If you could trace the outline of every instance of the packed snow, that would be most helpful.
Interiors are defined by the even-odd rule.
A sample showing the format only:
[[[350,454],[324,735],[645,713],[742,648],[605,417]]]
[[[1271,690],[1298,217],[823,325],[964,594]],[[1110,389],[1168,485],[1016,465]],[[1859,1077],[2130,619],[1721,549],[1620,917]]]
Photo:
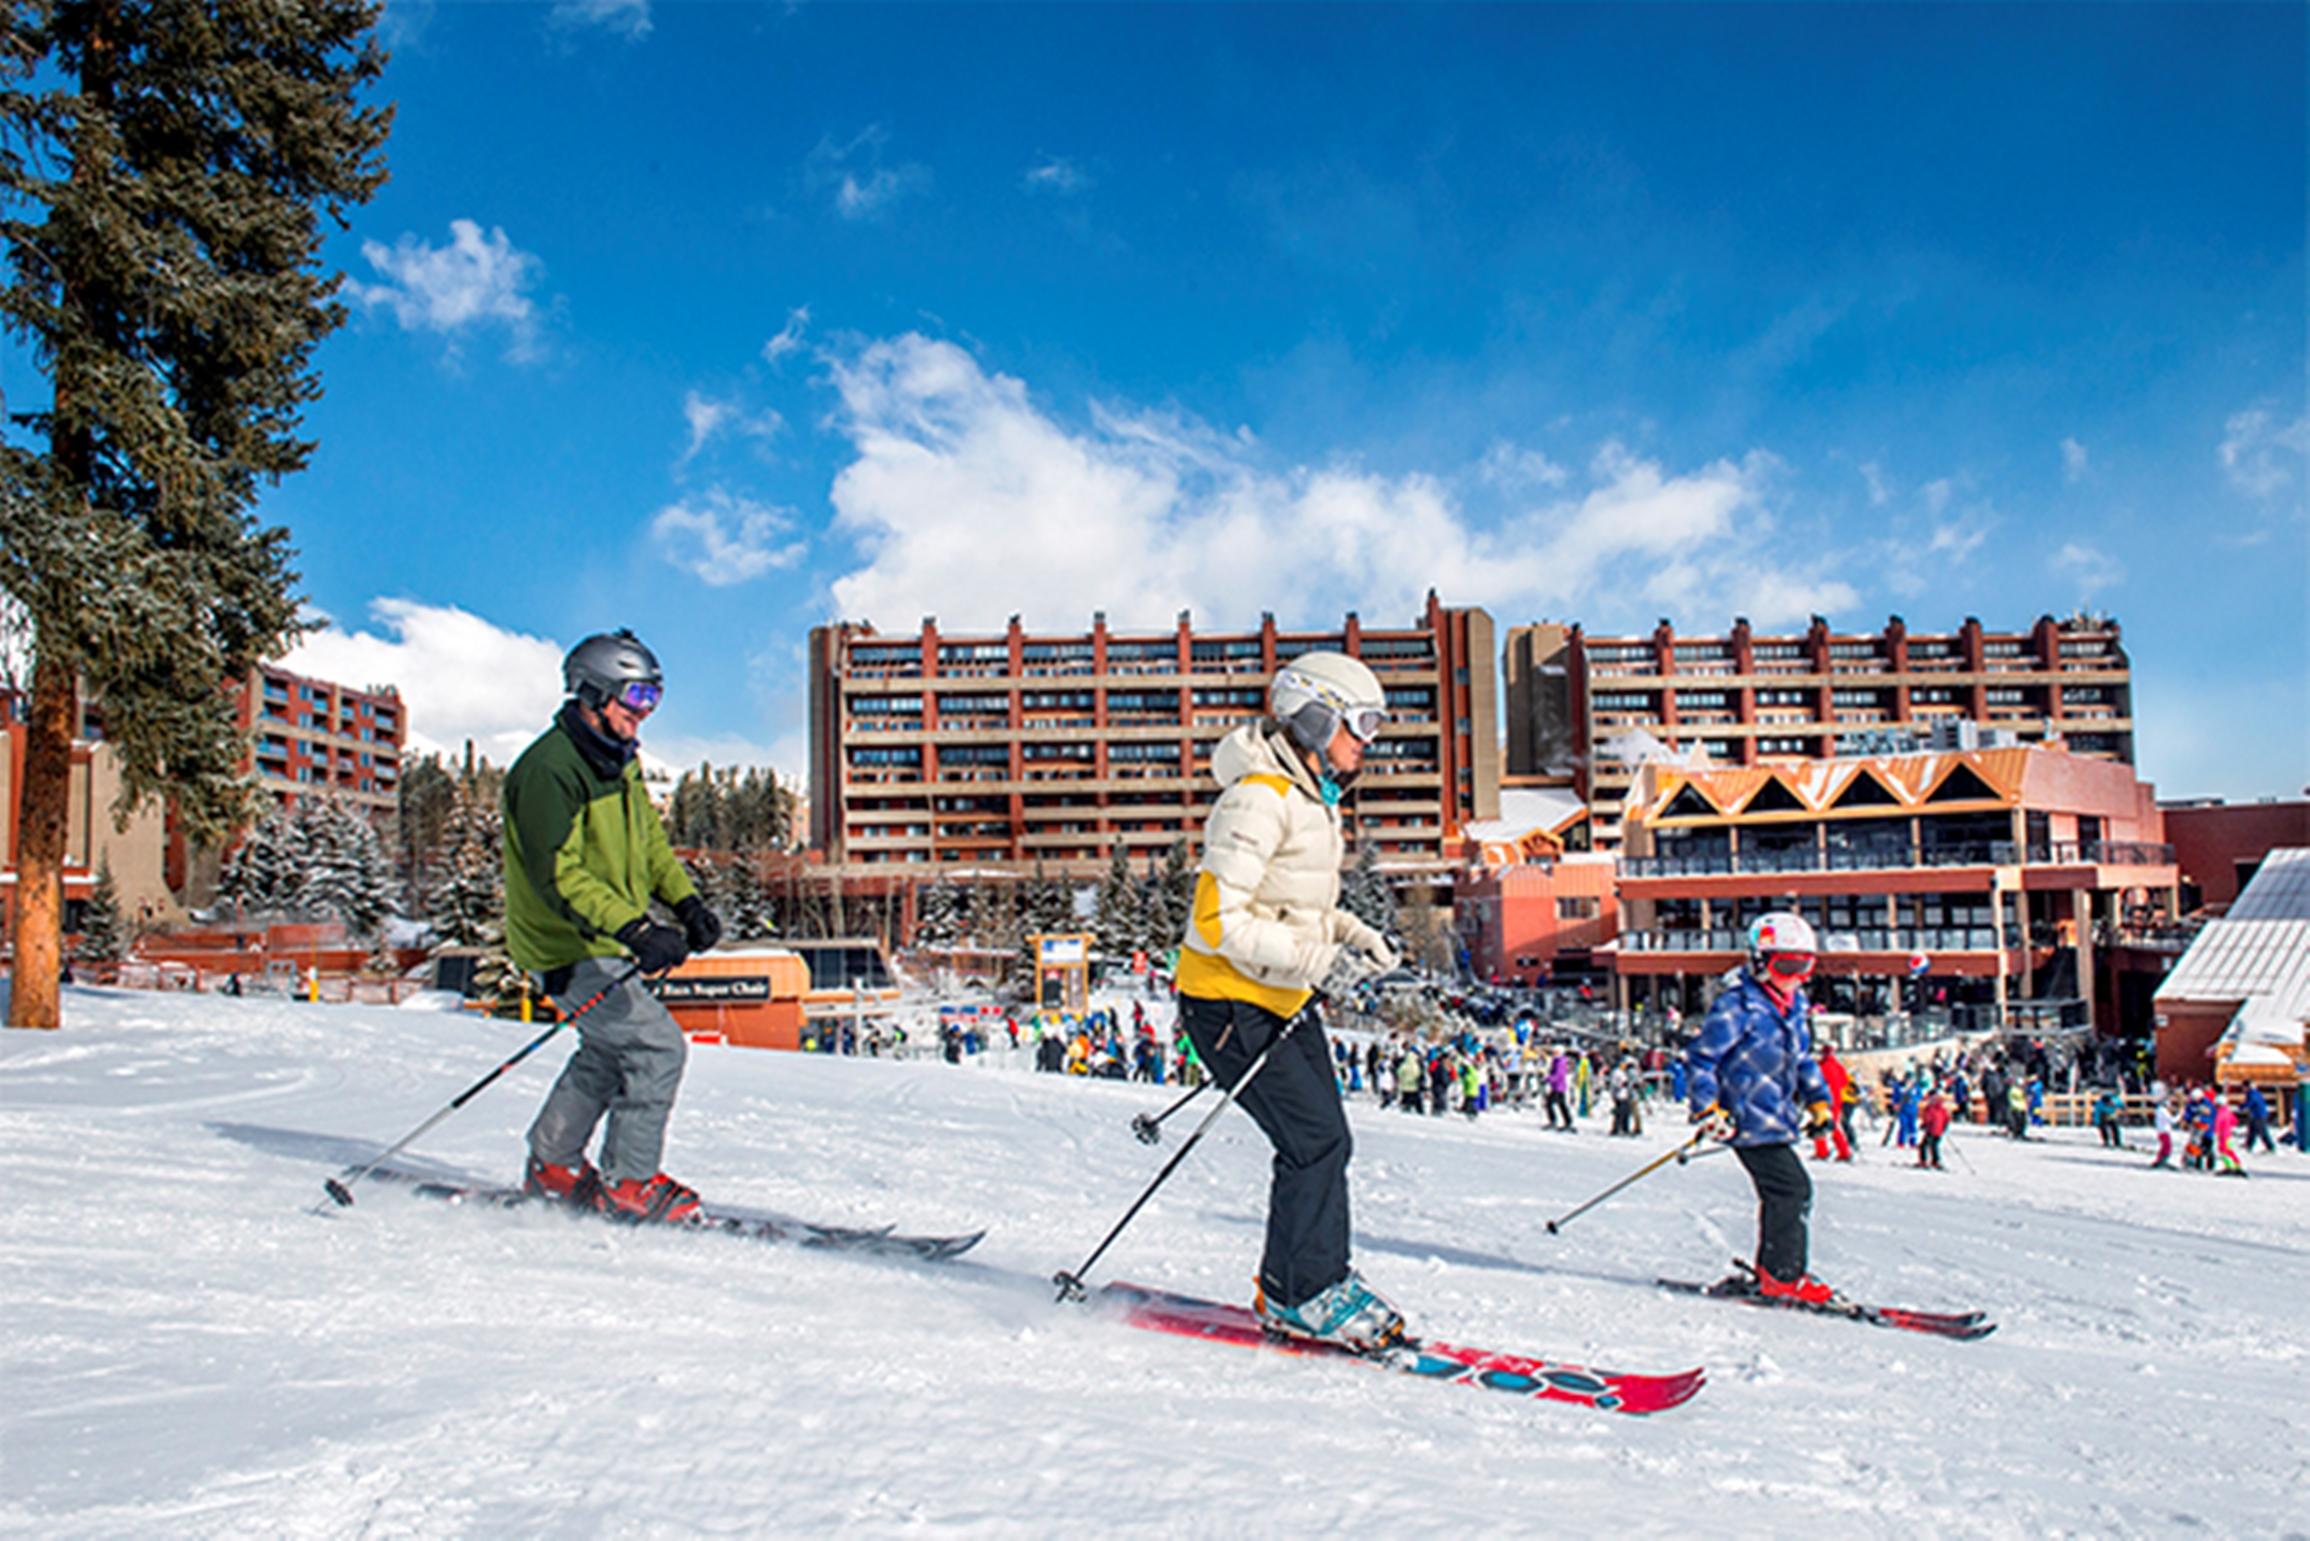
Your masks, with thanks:
[[[536,1031],[444,1013],[71,989],[62,1033],[0,1033],[0,1111],[8,1184],[0,1374],[0,1530],[44,1536],[731,1536],[930,1529],[989,1535],[1625,1534],[1990,1535],[2308,1534],[2310,1162],[2291,1149],[2256,1159],[2250,1182],[2159,1171],[2076,1130],[2019,1146],[1958,1125],[1946,1173],[1909,1168],[1869,1138],[1858,1165],[1816,1167],[1815,1271],[1865,1299],[1994,1313],[1997,1335],[1966,1344],[1664,1294],[1655,1276],[1712,1277],[1752,1241],[1752,1197],[1730,1158],[1670,1167],[1550,1237],[1544,1224],[1683,1136],[1672,1112],[1635,1140],[1543,1133],[1537,1111],[1415,1117],[1355,1101],[1357,1261],[1431,1335],[1643,1371],[1707,1366],[1711,1383],[1687,1406],[1643,1420],[1135,1331],[1052,1299],[1051,1273],[1078,1264],[1190,1126],[1150,1151],[1127,1126],[1177,1090],[1034,1074],[998,1055],[960,1066],[696,1048],[666,1164],[714,1200],[837,1222],[990,1233],[958,1263],[903,1263],[519,1211],[462,1210],[375,1185],[349,1210],[314,1213],[323,1178],[405,1133]],[[1266,1149],[1247,1119],[1229,1112],[1096,1273],[1242,1300],[1259,1250]],[[428,1135],[413,1154],[441,1171],[514,1177],[525,1126],[567,1049],[557,1040]]]

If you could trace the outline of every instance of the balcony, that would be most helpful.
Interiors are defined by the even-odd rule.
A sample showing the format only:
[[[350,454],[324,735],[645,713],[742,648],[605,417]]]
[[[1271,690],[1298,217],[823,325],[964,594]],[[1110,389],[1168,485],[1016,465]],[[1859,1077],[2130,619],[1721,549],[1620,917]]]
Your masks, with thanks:
[[[2024,848],[2006,840],[1919,846],[1893,844],[1821,849],[1715,851],[1622,858],[1621,875],[1628,878],[1651,878],[2016,865],[2168,866],[2175,860],[2170,844],[2140,842],[2035,842]]]
[[[1932,957],[1964,952],[1997,952],[1996,932],[1990,927],[1873,929],[1829,933],[1823,967],[1834,973],[1834,965],[1827,961],[1842,955],[1924,953]],[[1618,935],[1621,949],[1633,952],[1743,953],[1746,948],[1745,931],[1725,928],[1624,930]]]

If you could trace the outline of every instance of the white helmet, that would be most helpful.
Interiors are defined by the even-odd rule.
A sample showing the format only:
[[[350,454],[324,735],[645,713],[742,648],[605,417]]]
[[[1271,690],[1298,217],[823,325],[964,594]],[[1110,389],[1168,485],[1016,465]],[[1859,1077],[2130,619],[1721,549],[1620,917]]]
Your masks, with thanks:
[[[1367,745],[1376,738],[1386,718],[1386,692],[1375,674],[1359,660],[1339,652],[1317,651],[1300,654],[1282,666],[1271,685],[1269,713],[1287,729],[1296,744],[1311,753],[1321,754],[1339,727],[1345,726],[1352,735]]]
[[[1810,958],[1817,957],[1819,950],[1818,939],[1812,927],[1802,916],[1790,911],[1776,911],[1763,914],[1749,926],[1746,938],[1751,969],[1760,975],[1768,971],[1770,958],[1777,954],[1799,954]],[[1793,977],[1799,977],[1810,971],[1809,967]]]

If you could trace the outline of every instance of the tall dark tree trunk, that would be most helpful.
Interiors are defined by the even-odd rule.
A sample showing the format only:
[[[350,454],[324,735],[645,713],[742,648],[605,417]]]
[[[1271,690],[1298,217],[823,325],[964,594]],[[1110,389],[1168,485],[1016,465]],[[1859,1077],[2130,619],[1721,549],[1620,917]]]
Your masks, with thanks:
[[[60,1026],[60,977],[62,965],[63,870],[67,844],[73,719],[76,706],[76,683],[70,668],[43,654],[35,662],[21,793],[17,891],[14,915],[12,990],[8,1027],[52,1030]]]

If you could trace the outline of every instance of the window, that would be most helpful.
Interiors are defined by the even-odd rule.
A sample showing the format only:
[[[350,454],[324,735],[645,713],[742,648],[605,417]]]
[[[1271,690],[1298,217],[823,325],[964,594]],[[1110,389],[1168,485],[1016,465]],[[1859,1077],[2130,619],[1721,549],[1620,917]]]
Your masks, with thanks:
[[[923,701],[920,695],[904,696],[871,696],[854,698],[851,703],[853,713],[859,715],[909,714],[918,715],[923,711]]]
[[[942,765],[970,764],[1008,766],[1011,754],[1007,745],[947,745],[939,748],[939,760]]]
[[[1597,918],[1600,910],[1600,900],[1591,896],[1562,896],[1555,901],[1558,920],[1588,920]]]
[[[850,750],[850,763],[855,766],[919,766],[923,757],[920,747],[863,747]]]
[[[1025,693],[1022,698],[1022,706],[1028,710],[1091,711],[1094,697],[1090,691],[1039,691]]]
[[[1108,753],[1110,761],[1142,762],[1149,761],[1177,762],[1181,753],[1176,742],[1127,742],[1110,745]]]

